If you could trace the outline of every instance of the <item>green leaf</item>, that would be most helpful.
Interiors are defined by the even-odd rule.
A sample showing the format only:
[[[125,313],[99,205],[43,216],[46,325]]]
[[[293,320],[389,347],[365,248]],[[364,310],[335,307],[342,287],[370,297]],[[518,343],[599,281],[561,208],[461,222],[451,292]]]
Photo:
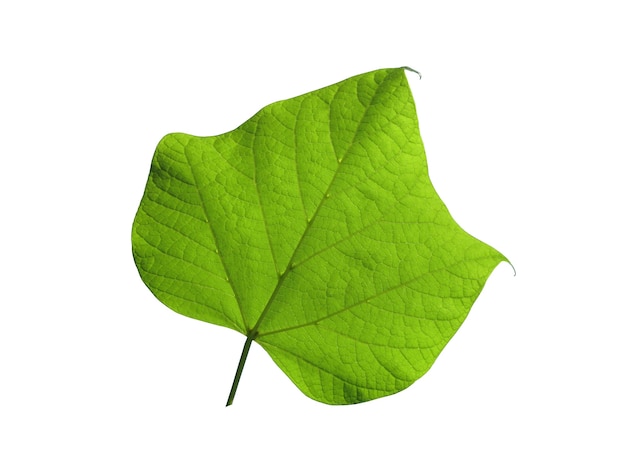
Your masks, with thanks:
[[[313,399],[330,404],[350,404],[374,399],[402,391],[425,373],[460,326],[496,264],[506,260],[502,254],[463,231],[452,218],[430,182],[414,104],[403,68],[376,70],[304,95],[268,105],[234,131],[212,137],[197,137],[179,133],[165,136],[156,149],[145,192],[132,228],[133,255],[143,281],[160,301],[180,314],[233,329],[247,337],[229,400],[231,404],[251,342],[258,342],[301,391]]]

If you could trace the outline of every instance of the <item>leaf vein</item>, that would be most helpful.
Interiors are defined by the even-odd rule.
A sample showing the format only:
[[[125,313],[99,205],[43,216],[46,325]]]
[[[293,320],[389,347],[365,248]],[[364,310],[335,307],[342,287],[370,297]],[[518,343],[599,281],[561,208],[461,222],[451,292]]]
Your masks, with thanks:
[[[385,389],[377,388],[369,386],[360,385],[344,378],[331,371],[292,351],[283,347],[278,346],[272,343],[266,343],[270,346],[285,352],[310,365],[318,370],[336,378],[343,382],[355,387],[365,389],[377,391],[386,393],[394,389]]]
[[[182,300],[214,311],[219,314],[222,319],[227,323],[233,326],[236,331],[241,331],[240,326],[235,323],[229,318],[220,310],[205,304],[189,298],[181,296],[180,294],[171,292],[167,290],[162,289],[158,287],[152,286],[152,288],[156,291],[162,292]]]
[[[253,157],[253,163],[254,173],[253,182],[258,200],[261,214],[263,221],[264,227],[269,249],[277,276],[280,276],[272,240],[269,233],[266,214],[258,184],[258,180],[257,176],[259,164],[257,160],[257,154],[255,146],[258,132],[254,132],[251,148]]]
[[[351,305],[312,321],[298,325],[268,332],[261,333],[257,336],[261,337],[266,336],[304,327],[315,325],[327,319],[352,309],[390,292],[406,286],[428,275],[438,272],[445,271],[454,266],[457,266],[467,261],[464,260],[441,268],[423,273],[409,280],[388,288],[371,296],[361,300]],[[488,256],[474,258],[474,260],[483,259],[489,259],[494,257]],[[458,298],[470,298],[465,296],[464,296]],[[426,294],[423,291],[422,294]],[[450,274],[457,275],[452,273]]]
[[[212,272],[198,264],[184,258],[179,257],[171,254],[166,251],[162,248],[152,243],[140,234],[139,235],[144,241],[163,255],[171,258],[177,260],[181,261],[201,270],[214,277],[222,281],[226,281],[225,279]]]
[[[297,137],[298,133],[294,131],[294,162],[296,177],[296,181],[297,185],[305,221],[305,223],[308,223],[307,214],[304,199],[302,188],[301,176],[299,168],[299,164],[300,158],[298,158],[298,146]],[[300,118],[303,108],[302,103],[301,102],[296,117],[296,127],[302,118]]]
[[[225,273],[226,273],[227,279],[237,303],[238,309],[242,320],[242,324],[247,328],[241,305],[241,302],[233,284],[230,280],[231,278],[227,265],[224,260],[218,243],[218,239],[210,221],[208,209],[200,191],[194,167],[190,161],[187,152],[184,153],[188,165],[191,171],[192,176],[194,180],[194,185],[196,189],[201,206],[203,210],[208,227],[216,246],[218,258],[219,258]]]

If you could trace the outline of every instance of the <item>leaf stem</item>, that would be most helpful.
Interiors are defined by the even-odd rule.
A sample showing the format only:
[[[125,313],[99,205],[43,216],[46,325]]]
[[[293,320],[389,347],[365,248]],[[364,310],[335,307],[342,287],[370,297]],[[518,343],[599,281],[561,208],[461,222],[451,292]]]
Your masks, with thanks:
[[[252,333],[248,335],[248,336],[244,345],[240,359],[234,379],[226,405],[226,406],[230,406],[233,402],[236,392],[241,376],[247,357],[251,344],[253,340],[256,335]]]

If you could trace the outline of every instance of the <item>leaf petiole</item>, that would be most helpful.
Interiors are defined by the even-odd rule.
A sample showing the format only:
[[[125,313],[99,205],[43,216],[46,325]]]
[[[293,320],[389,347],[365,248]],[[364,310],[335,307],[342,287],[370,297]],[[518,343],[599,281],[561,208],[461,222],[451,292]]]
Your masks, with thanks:
[[[246,342],[245,342],[239,362],[233,382],[227,402],[226,407],[230,406],[233,402],[236,392],[241,376],[247,357],[251,344],[254,339],[256,335],[254,332],[247,336]]]

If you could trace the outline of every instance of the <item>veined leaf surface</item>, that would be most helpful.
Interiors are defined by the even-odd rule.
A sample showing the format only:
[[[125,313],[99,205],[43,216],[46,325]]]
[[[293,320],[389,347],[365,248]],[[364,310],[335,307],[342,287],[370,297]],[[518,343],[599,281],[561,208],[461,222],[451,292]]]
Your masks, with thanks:
[[[235,130],[215,137],[196,137],[180,133],[164,136],[156,150],[145,192],[133,225],[132,242],[135,261],[143,281],[160,301],[180,314],[233,329],[247,337],[229,403],[232,399],[252,340],[258,342],[301,391],[313,399],[330,404],[358,403],[396,393],[423,376],[462,323],[495,266],[506,259],[499,252],[463,231],[454,221],[430,182],[414,103],[403,68],[379,70],[357,76],[331,86],[267,106]]]

